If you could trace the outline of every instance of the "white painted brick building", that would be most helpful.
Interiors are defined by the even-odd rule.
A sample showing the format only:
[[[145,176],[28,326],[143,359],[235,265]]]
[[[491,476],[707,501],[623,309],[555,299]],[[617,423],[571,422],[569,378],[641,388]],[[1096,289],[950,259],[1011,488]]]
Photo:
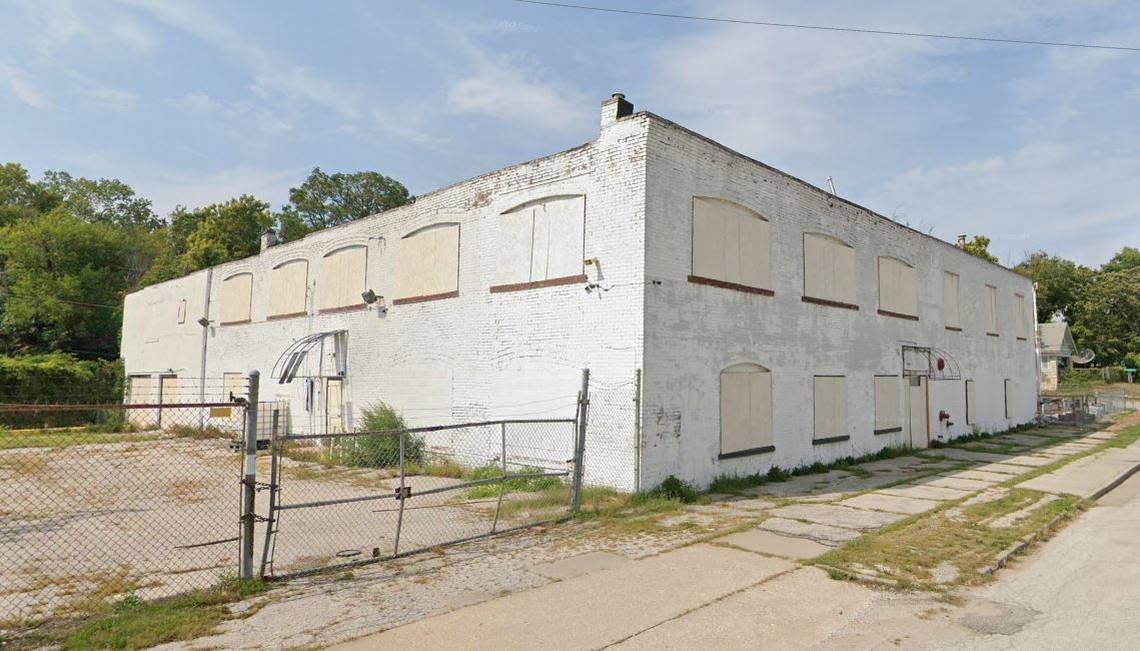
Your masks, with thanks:
[[[260,370],[263,399],[287,400],[294,432],[352,428],[366,404],[382,400],[401,410],[412,426],[519,417],[573,417],[581,368],[590,367],[592,400],[586,462],[586,479],[627,489],[652,487],[671,474],[704,486],[719,474],[743,474],[873,452],[879,448],[1010,427],[1035,417],[1037,394],[1033,288],[1028,279],[805,183],[650,113],[639,113],[617,96],[603,103],[599,138],[573,149],[478,177],[420,197],[412,204],[265,249],[261,254],[140,290],[126,297],[122,351],[129,376],[170,382]],[[282,352],[307,334],[344,330],[336,361],[331,337],[308,356],[299,379],[281,385],[270,375]],[[903,377],[903,345],[931,349],[937,379]],[[360,299],[368,289],[382,298],[369,306]],[[641,396],[633,383],[640,369]]]

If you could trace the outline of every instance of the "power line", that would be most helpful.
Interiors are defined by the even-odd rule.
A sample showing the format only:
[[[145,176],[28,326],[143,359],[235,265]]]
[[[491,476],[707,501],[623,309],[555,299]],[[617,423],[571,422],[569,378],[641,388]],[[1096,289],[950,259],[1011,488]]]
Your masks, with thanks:
[[[1004,44],[1080,48],[1132,52],[1140,52],[1140,47],[1136,47],[1067,42],[1060,42],[1019,39],[886,30],[863,28],[803,24],[690,15],[553,2],[542,0],[511,0],[518,3],[597,12],[710,22],[823,31],[856,33],[876,35],[984,42]]]

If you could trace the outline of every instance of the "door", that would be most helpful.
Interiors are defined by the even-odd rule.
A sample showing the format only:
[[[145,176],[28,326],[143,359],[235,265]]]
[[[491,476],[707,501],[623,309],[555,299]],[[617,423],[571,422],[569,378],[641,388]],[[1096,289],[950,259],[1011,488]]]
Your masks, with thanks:
[[[342,383],[342,379],[328,379],[326,382],[325,399],[326,421],[326,433],[339,433],[344,432],[343,419],[343,412]]]
[[[908,428],[910,445],[915,448],[925,448],[929,446],[928,388],[927,378],[919,376],[909,376],[907,390]]]
[[[164,405],[173,405],[178,403],[179,389],[179,377],[171,375],[165,375],[160,377],[160,402]],[[177,409],[164,407],[160,410],[159,419],[159,427],[165,429],[181,424],[185,425],[190,423],[179,423],[178,418]]]
[[[128,404],[152,404],[156,402],[155,379],[150,376],[130,376],[129,381]],[[158,420],[158,415],[155,410],[147,409],[129,409],[127,413],[127,422],[136,428],[144,430],[156,428]]]

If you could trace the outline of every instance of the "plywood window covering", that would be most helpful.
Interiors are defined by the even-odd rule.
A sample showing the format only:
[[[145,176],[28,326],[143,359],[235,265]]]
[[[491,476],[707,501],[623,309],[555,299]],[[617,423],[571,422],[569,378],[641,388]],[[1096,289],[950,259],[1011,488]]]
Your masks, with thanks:
[[[875,417],[874,434],[881,434],[902,431],[900,409],[900,381],[899,376],[891,376],[875,376],[874,382]]]
[[[997,336],[998,334],[998,304],[997,287],[990,285],[986,285],[987,305],[987,334]]]
[[[583,273],[585,197],[580,195],[551,197],[528,203],[505,212],[501,217],[498,256],[498,284],[490,291],[501,292],[585,281]]]
[[[252,273],[239,273],[226,278],[222,281],[220,320],[220,325],[243,323],[249,322],[251,313],[252,283]]]
[[[918,320],[918,301],[917,272],[913,266],[901,259],[883,256],[878,258],[879,302],[879,313],[883,315]]]
[[[177,312],[177,324],[184,324],[186,319],[187,307],[187,303],[186,299],[180,299],[178,303]]]
[[[128,404],[153,404],[158,402],[157,385],[156,379],[148,375],[129,376],[128,395]],[[145,409],[129,409],[127,413],[127,421],[132,425],[141,429],[148,429],[158,426],[158,415],[157,410]]]
[[[1017,338],[1021,340],[1027,340],[1030,330],[1028,323],[1026,308],[1026,303],[1024,295],[1017,293],[1015,297],[1016,321],[1018,325],[1018,331]]]
[[[975,383],[973,380],[965,380],[966,424],[971,425],[976,422],[975,413],[976,398]]]
[[[763,294],[771,295],[771,257],[770,224],[759,214],[736,203],[713,198],[693,197],[692,270],[690,281]]]
[[[720,372],[720,429],[720,459],[774,451],[772,432],[772,396],[771,373],[761,366],[746,363],[735,365]]]
[[[961,319],[960,314],[959,291],[960,279],[959,275],[945,270],[943,274],[943,309],[944,325],[947,329],[954,330],[961,330]]]
[[[1012,402],[1014,395],[1014,384],[1013,380],[1007,379],[1004,382],[1004,414],[1007,419],[1012,418],[1013,410]]]
[[[846,401],[846,378],[842,376],[815,376],[813,391],[814,428],[813,443],[820,444],[848,440],[846,420],[847,416]]]
[[[326,382],[325,401],[326,417],[326,431],[329,433],[340,433],[344,432],[343,406],[343,384],[341,379],[328,379]]]
[[[856,286],[855,249],[840,240],[828,235],[817,233],[804,233],[804,301],[854,309],[858,309],[856,302]]]
[[[278,265],[271,270],[270,283],[269,318],[304,315],[307,311],[306,306],[308,275],[308,260],[291,260]]]
[[[246,382],[244,374],[237,372],[225,372],[222,376],[223,380],[221,394],[218,399],[218,402],[231,402],[232,397],[240,398],[246,396]],[[210,416],[213,418],[228,418],[233,415],[233,411],[232,407],[210,407]]]
[[[393,304],[408,303],[458,296],[458,273],[460,228],[458,223],[441,223],[424,227],[409,234],[400,240],[397,255],[396,286],[396,299]]]
[[[361,244],[337,249],[327,254],[322,258],[318,291],[318,310],[323,311],[336,311],[359,308],[364,306],[362,295],[366,291],[367,255],[367,248]]]

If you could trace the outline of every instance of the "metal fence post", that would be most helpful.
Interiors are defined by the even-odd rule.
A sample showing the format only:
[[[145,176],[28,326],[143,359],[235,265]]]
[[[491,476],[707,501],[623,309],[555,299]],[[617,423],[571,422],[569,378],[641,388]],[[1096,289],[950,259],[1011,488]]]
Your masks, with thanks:
[[[406,473],[405,440],[408,433],[402,430],[398,435],[400,437],[398,442],[399,446],[399,463],[400,477],[399,486],[396,491],[399,508],[393,545],[393,558],[397,557],[399,553],[399,546],[402,529],[402,523],[405,507],[405,499],[407,495],[406,487]]]
[[[577,434],[574,451],[574,461],[571,506],[572,513],[576,513],[580,510],[583,475],[583,462],[586,437],[587,416],[589,401],[589,369],[585,367],[582,371],[582,384],[580,398],[577,428]]]
[[[500,428],[501,450],[500,455],[501,477],[499,484],[500,488],[498,499],[491,529],[491,533],[495,533],[497,529],[497,524],[499,520],[503,498],[504,497],[507,472],[506,433],[506,423],[500,423]]]
[[[239,568],[240,579],[253,579],[253,570],[256,485],[256,462],[259,373],[256,369],[248,373],[248,396],[245,415],[244,474],[242,482],[242,503],[240,540],[241,544]]]
[[[264,578],[269,558],[270,547],[273,540],[274,528],[276,521],[276,512],[278,481],[278,457],[280,453],[278,439],[278,435],[280,420],[280,411],[275,407],[272,412],[271,441],[270,448],[271,452],[270,475],[269,483],[270,487],[268,511],[266,521],[266,528],[260,565],[258,573],[259,578]]]

